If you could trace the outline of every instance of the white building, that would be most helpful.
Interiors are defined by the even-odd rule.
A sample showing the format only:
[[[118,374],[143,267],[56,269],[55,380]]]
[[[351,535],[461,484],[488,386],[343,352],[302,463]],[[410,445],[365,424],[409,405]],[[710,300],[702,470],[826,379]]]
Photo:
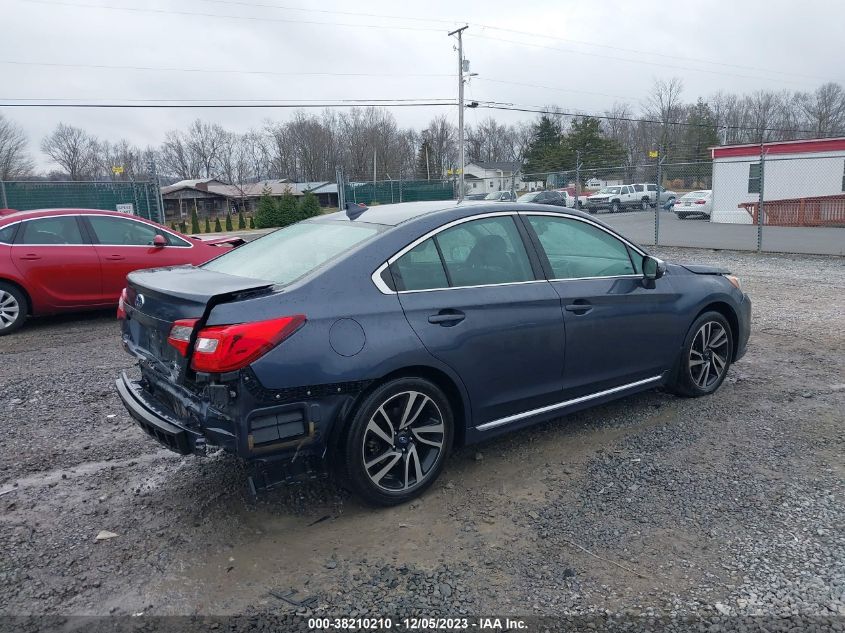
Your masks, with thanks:
[[[476,162],[465,165],[464,176],[468,194],[488,193],[500,191],[513,191],[532,190],[542,187],[542,181],[534,182],[522,181],[521,166],[519,162]]]
[[[764,201],[773,212],[777,209],[776,201],[806,201],[815,198],[835,196],[834,201],[841,206],[837,199],[845,196],[845,138],[829,138],[764,143],[765,156],[763,185]],[[740,207],[742,203],[759,202],[760,144],[712,147],[713,169],[712,222],[751,224],[753,220],[751,213]]]

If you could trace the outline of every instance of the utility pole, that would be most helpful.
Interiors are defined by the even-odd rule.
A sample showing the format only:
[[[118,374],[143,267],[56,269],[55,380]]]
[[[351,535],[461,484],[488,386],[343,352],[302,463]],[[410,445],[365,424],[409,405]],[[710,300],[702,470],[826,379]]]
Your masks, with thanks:
[[[458,43],[457,47],[458,55],[458,100],[459,116],[458,120],[459,134],[459,165],[458,192],[457,199],[459,203],[464,199],[464,167],[465,159],[464,136],[464,64],[462,40],[462,32],[467,29],[467,25],[449,33],[449,36],[457,35]]]

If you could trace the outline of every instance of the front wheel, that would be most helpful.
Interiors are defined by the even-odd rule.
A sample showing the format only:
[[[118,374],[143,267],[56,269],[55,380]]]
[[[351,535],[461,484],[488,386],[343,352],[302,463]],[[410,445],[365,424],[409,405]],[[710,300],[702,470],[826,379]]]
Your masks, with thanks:
[[[10,334],[22,327],[27,318],[28,308],[27,298],[19,288],[8,283],[0,282],[0,336]]]
[[[721,386],[730,367],[734,345],[730,325],[722,314],[710,310],[698,317],[689,330],[682,349],[677,373],[670,387],[674,392],[687,397],[697,397],[713,393]]]
[[[354,414],[342,450],[345,471],[351,489],[369,503],[386,506],[396,505],[417,497],[434,482],[441,472],[452,444],[454,421],[451,405],[442,390],[430,381],[422,378],[400,378],[381,385],[368,395]]]
[[[651,205],[649,199],[645,198],[641,201],[641,209],[642,211],[646,211],[650,209]]]
[[[611,213],[618,213],[620,210],[620,203],[616,201],[614,201],[613,203],[612,201],[611,210],[610,208]]]

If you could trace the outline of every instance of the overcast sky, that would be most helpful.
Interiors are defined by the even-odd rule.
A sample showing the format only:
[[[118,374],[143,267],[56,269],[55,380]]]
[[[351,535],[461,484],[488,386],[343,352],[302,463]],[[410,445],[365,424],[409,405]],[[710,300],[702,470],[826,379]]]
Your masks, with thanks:
[[[292,100],[452,98],[456,95],[456,54],[446,32],[468,22],[464,52],[477,76],[468,87],[467,98],[540,106],[554,104],[567,111],[600,112],[624,100],[638,110],[655,78],[682,77],[687,101],[721,90],[739,92],[767,89],[812,90],[825,81],[845,82],[844,3],[819,0],[768,2],[762,0],[630,1],[572,1],[428,0],[424,2],[297,0],[0,0],[0,104],[14,99],[147,100]],[[79,110],[6,107],[0,111],[25,129],[40,169],[48,166],[36,146],[59,120],[113,141],[123,137],[141,146],[159,144],[168,129],[183,127],[196,117],[217,121],[233,131],[246,131],[268,118],[283,119],[291,113],[285,110]],[[421,126],[441,110],[457,120],[456,108],[394,108],[400,126]],[[477,110],[468,112],[467,124],[491,114],[508,123],[531,115]],[[301,73],[338,73],[333,76]]]

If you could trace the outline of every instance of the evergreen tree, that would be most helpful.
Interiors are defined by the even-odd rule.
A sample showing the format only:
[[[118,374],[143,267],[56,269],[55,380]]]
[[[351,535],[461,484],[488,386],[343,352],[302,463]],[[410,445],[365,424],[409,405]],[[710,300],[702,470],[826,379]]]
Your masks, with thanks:
[[[272,196],[272,192],[269,186],[265,186],[262,190],[262,194],[256,211],[254,217],[253,224],[253,228],[271,228],[277,226],[277,204],[275,200]]]
[[[214,230],[216,232],[222,232],[222,228],[219,217],[215,217]]]
[[[177,227],[177,223],[174,221],[172,221],[171,224],[171,228],[174,230],[178,230]]]
[[[180,221],[179,226],[179,231],[184,234],[185,232],[186,234],[186,225],[184,221]]]
[[[238,213],[238,230],[245,230],[246,228],[246,224],[242,209]]]
[[[191,233],[196,234],[200,232],[199,220],[198,218],[197,209],[195,205],[191,213]]]
[[[532,180],[545,180],[544,176],[536,176],[531,175],[561,169],[556,163],[558,159],[556,155],[559,150],[562,138],[562,132],[559,122],[546,115],[541,115],[540,119],[532,126],[532,132],[531,141],[525,155],[524,173]]]
[[[225,225],[225,229],[228,233],[229,232],[233,231],[233,225],[232,220],[231,213],[227,213],[226,216]]]
[[[210,233],[211,231],[210,221],[208,217],[206,215],[204,229],[204,233]]]
[[[286,188],[284,193],[279,202],[277,213],[277,222],[275,226],[284,227],[299,221],[299,205],[297,200],[290,188]]]
[[[249,229],[254,229],[256,228],[255,221],[253,216],[251,216],[248,218],[249,222],[248,223]]]
[[[318,198],[310,191],[305,193],[305,194],[300,202],[300,214],[299,212],[300,219],[306,219],[312,217],[319,216],[321,213],[321,207]]]

